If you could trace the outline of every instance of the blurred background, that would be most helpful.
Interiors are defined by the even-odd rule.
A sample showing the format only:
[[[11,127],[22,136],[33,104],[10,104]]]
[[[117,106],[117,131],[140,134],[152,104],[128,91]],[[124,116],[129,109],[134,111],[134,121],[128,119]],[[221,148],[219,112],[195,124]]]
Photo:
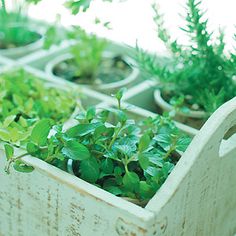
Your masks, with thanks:
[[[64,26],[67,26],[72,24],[81,26],[89,32],[96,32],[98,35],[133,46],[134,46],[137,40],[139,45],[146,49],[153,51],[164,52],[164,45],[156,38],[155,26],[152,20],[153,14],[151,5],[154,1],[159,4],[165,17],[167,27],[180,41],[185,42],[188,40],[181,31],[179,27],[184,26],[183,17],[179,15],[184,12],[186,0],[126,0],[122,1],[114,0],[113,3],[103,2],[101,0],[97,0],[92,3],[90,9],[85,13],[81,13],[76,16],[71,15],[69,11],[63,6],[63,0],[43,0],[39,5],[31,7],[29,13],[31,17],[54,23],[57,13],[61,14],[61,21]],[[227,45],[228,49],[232,47],[234,43],[232,39],[236,29],[235,25],[236,19],[235,8],[236,10],[236,1],[230,0],[204,0],[203,5],[207,12],[207,17],[209,17],[209,27],[216,30],[219,26],[225,30]],[[109,26],[110,30],[108,30],[100,25],[95,25],[94,22],[97,17],[103,22],[110,22]]]

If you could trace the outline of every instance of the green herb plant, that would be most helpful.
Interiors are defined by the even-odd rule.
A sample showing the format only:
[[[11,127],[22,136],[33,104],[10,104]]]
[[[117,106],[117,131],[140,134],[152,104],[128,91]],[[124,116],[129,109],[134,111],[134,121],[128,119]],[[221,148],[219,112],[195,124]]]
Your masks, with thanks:
[[[56,88],[22,69],[18,69],[18,70],[6,72],[0,75],[0,140],[14,145],[18,147],[22,146],[24,147],[28,141],[34,126],[40,119],[46,119],[50,124],[61,123],[67,120],[72,114],[76,105],[76,96],[73,91],[68,92],[58,88]]]
[[[5,49],[18,47],[27,45],[36,41],[41,38],[40,34],[30,29],[31,20],[29,18],[27,14],[29,4],[33,3],[35,4],[39,2],[36,0],[32,1],[32,0],[21,1],[21,2],[17,1],[13,1],[12,5],[14,6],[12,11],[8,11],[6,5],[5,0],[1,0],[0,17],[0,49]]]
[[[161,82],[160,88],[163,96],[167,100],[171,101],[179,106],[182,100],[181,106],[189,108],[193,110],[202,110],[206,112],[206,117],[216,110],[221,105],[232,98],[236,95],[236,85],[233,79],[235,75],[236,55],[235,53],[225,51],[224,32],[220,29],[217,40],[214,40],[214,34],[207,29],[208,21],[204,12],[201,8],[202,1],[196,0],[187,0],[186,13],[186,25],[182,30],[189,36],[190,42],[188,45],[181,45],[177,40],[173,40],[167,29],[165,28],[163,15],[161,13],[158,5],[153,5],[155,15],[154,20],[157,26],[157,32],[159,37],[165,44],[171,53],[172,56],[168,63],[160,63],[160,60],[154,55],[148,54],[137,46],[139,64],[144,71]]]
[[[105,39],[100,39],[94,34],[89,34],[79,27],[74,27],[74,30],[70,32],[68,37],[71,39],[76,39],[76,43],[75,44],[71,46],[70,51],[73,56],[74,68],[74,76],[79,77],[85,78],[87,81],[94,81],[97,77],[100,65],[102,60],[103,54],[108,43]]]
[[[121,101],[123,94],[123,90],[120,90],[115,96],[118,102],[118,107],[107,108],[97,110],[93,107],[81,111],[75,118],[79,123],[64,131],[62,125],[50,126],[47,120],[43,119],[39,121],[34,127],[26,145],[26,155],[31,155],[49,163],[66,171],[68,160],[72,160],[74,174],[79,177],[118,196],[141,200],[149,200],[161,186],[188,145],[191,139],[180,131],[168,117],[158,116],[154,118],[150,117],[139,122],[136,122],[128,117],[128,110],[122,107]],[[6,144],[5,148],[8,161],[7,172],[12,163],[17,171],[27,172],[32,171],[33,167],[26,166],[21,160],[22,156],[14,156],[14,148]],[[54,134],[48,137],[52,127]]]

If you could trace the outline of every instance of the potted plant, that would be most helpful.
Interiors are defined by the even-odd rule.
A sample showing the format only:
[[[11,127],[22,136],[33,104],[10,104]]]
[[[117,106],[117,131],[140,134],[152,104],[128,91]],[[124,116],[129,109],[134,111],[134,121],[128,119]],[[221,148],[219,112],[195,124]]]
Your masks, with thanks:
[[[13,3],[13,11],[8,11],[6,5],[5,0],[1,0],[0,19],[0,55],[14,58],[18,58],[38,49],[42,46],[43,42],[43,33],[41,27],[37,26],[36,28],[32,21],[27,14],[28,5],[31,3],[36,3],[39,1],[33,1],[29,0],[23,1],[19,3]]]
[[[214,42],[213,34],[208,31],[207,25],[208,21],[205,17],[205,15],[201,9],[201,1],[191,0],[187,0],[187,6],[186,27],[181,29],[189,36],[190,40],[189,45],[181,45],[177,40],[173,40],[164,26],[164,21],[157,5],[153,6],[155,14],[154,20],[158,28],[158,36],[166,45],[170,51],[172,56],[167,63],[161,63],[157,59],[155,55],[150,55],[139,49],[138,57],[141,67],[153,77],[159,81],[159,88],[155,93],[155,100],[160,107],[166,111],[175,110],[175,113],[187,122],[192,119],[200,120],[201,126],[210,115],[221,105],[232,98],[236,95],[236,85],[234,80],[235,72],[235,53],[225,52],[224,32],[220,29],[218,39]]]
[[[118,108],[113,107],[102,109],[98,111],[93,107],[82,111],[76,116],[77,124],[64,131],[62,125],[54,126],[54,134],[49,137],[48,136],[52,128],[48,119],[43,119],[36,123],[26,144],[26,153],[14,157],[14,148],[8,144],[4,146],[7,154],[8,163],[6,170],[8,173],[12,162],[16,170],[27,172],[34,168],[24,164],[20,159],[24,156],[31,155],[47,162],[64,170],[67,165],[67,171],[73,174],[84,180],[108,191],[118,196],[124,197],[131,201],[141,205],[146,203],[156,192],[161,186],[188,145],[191,139],[180,131],[168,117],[162,117],[148,118],[140,123],[128,118],[126,110],[121,107],[121,99],[123,95],[123,90],[120,90],[116,95],[118,103]]]
[[[73,39],[73,43],[70,47],[69,53],[56,57],[46,65],[46,72],[51,75],[55,76],[80,84],[88,85],[89,86],[102,91],[109,91],[116,90],[127,85],[135,80],[139,73],[138,68],[132,67],[135,65],[135,61],[129,57],[118,53],[112,52],[112,50],[108,50],[109,43],[107,40],[99,38],[93,34],[87,34],[84,30],[79,27],[74,27],[71,31],[66,33],[66,39]]]
[[[76,107],[76,96],[73,91],[67,91],[59,86],[52,85],[48,82],[44,82],[40,79],[22,69],[8,71],[0,75],[0,88],[1,104],[0,109],[1,113],[0,118],[0,140],[12,144],[17,147],[24,146],[28,139],[35,124],[42,118],[51,120],[51,124],[64,122],[70,118]]]
[[[168,119],[159,117],[161,122],[159,123],[158,118],[148,118],[143,124],[148,129],[142,131],[141,137],[137,136],[139,129],[128,120],[121,107],[102,110],[99,116],[92,108],[79,114],[77,118],[79,123],[65,131],[61,131],[61,126],[55,127],[56,133],[49,137],[49,128],[44,119],[38,122],[33,128],[27,149],[37,157],[25,156],[24,150],[14,155],[11,145],[5,145],[6,154],[10,163],[14,164],[22,160],[19,170],[23,172],[26,165],[31,173],[23,174],[13,171],[8,175],[0,171],[0,192],[1,199],[0,204],[1,212],[0,231],[3,235],[11,233],[15,235],[25,234],[30,231],[37,235],[93,235],[140,235],[144,236],[155,235],[192,235],[200,232],[204,235],[227,235],[235,231],[234,224],[235,202],[233,185],[235,181],[235,147],[233,138],[220,144],[225,132],[235,123],[236,112],[235,99],[221,107],[208,121],[192,142],[159,190],[152,198],[144,208],[129,202],[61,170],[44,161],[48,153],[55,153],[55,148],[58,144],[57,159],[62,161],[60,153],[68,160],[73,160],[73,171],[79,171],[79,176],[92,182],[98,177],[96,163],[100,160],[99,151],[92,154],[96,156],[96,161],[91,165],[91,146],[87,146],[89,139],[89,133],[95,134],[95,129],[100,140],[105,139],[100,145],[106,144],[106,139],[110,140],[110,134],[121,137],[125,143],[128,137],[132,139],[131,143],[121,144],[122,140],[117,139],[112,145],[115,152],[126,154],[134,148],[133,141],[135,145],[135,150],[145,158],[138,165],[145,169],[148,165],[160,165],[160,167],[152,169],[150,173],[154,174],[158,168],[164,174],[172,164],[166,169],[159,163],[155,155],[146,159],[144,154],[153,152],[149,148],[156,142],[161,145],[161,149],[165,154],[168,148],[165,136],[162,136],[163,132],[167,134],[175,130],[174,125],[169,123]],[[117,162],[124,168],[113,170],[118,175],[123,171],[122,182],[130,187],[126,193],[130,198],[130,191],[134,190],[135,196],[141,189],[146,197],[146,193],[150,193],[150,188],[141,180],[138,185],[142,188],[137,188],[137,180],[140,172],[134,173],[133,165],[129,162],[127,174],[125,172],[125,164],[130,159],[122,158],[117,160],[108,155],[113,163]],[[127,131],[135,134],[135,139],[117,132],[125,121],[129,127]],[[158,142],[155,138],[150,141],[149,134],[154,133],[159,126],[164,128],[160,134]],[[111,164],[104,162],[100,167],[108,175],[113,168]],[[102,120],[109,120],[110,126],[95,127]],[[107,113],[115,113],[115,119],[107,119]],[[6,161],[0,157],[0,167],[2,171]],[[10,226],[18,219],[20,223],[14,227]],[[48,162],[55,165],[55,156]],[[1,156],[6,155],[1,146],[0,150]],[[87,138],[88,142],[80,143],[78,141],[86,141]],[[46,150],[44,157],[43,153],[44,146]],[[112,128],[118,128],[114,133]],[[157,122],[160,126],[152,125]],[[176,133],[174,132],[172,137],[176,137]],[[218,222],[225,222],[219,226]],[[110,187],[115,183],[111,181]],[[137,164],[134,157],[133,163]],[[88,137],[82,138],[83,135]],[[109,124],[101,122],[105,125]],[[53,148],[49,148],[51,144]]]

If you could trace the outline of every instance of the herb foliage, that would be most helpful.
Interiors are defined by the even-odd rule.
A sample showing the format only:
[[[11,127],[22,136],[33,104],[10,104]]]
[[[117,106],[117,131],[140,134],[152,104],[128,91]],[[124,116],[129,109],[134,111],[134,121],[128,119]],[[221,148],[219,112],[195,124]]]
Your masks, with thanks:
[[[19,146],[25,145],[28,140],[30,135],[37,144],[41,144],[35,141],[37,138],[41,140],[41,135],[46,135],[43,129],[38,131],[39,135],[34,135],[33,128],[36,123],[41,119],[46,119],[50,124],[61,123],[70,117],[76,105],[76,97],[74,92],[67,92],[52,86],[22,69],[10,71],[0,75],[0,140]],[[42,125],[46,127],[46,124]]]
[[[166,117],[158,116],[154,118],[150,117],[140,122],[136,122],[128,117],[128,111],[120,105],[123,94],[123,89],[115,95],[118,102],[118,108],[115,107],[97,110],[93,107],[81,111],[75,118],[78,123],[64,132],[62,125],[50,126],[47,120],[43,119],[39,121],[34,127],[26,147],[26,153],[45,161],[66,171],[68,160],[73,160],[73,170],[75,175],[118,196],[127,197],[142,200],[147,200],[151,198],[163,183],[180,157],[180,153],[184,151],[188,145],[191,139],[182,133],[166,115]],[[21,157],[14,157],[13,147],[5,146],[8,162],[7,171],[11,165],[18,171],[28,172],[33,169],[21,162]],[[51,127],[54,131],[54,134],[48,137]],[[18,161],[21,166],[17,165]]]
[[[145,52],[137,46],[138,54],[138,58],[141,68],[156,79],[161,81],[161,90],[163,94],[169,95],[178,103],[182,100],[182,106],[186,106],[192,109],[197,109],[205,111],[208,117],[213,112],[221,105],[232,98],[236,95],[236,85],[233,79],[235,75],[235,53],[225,52],[224,32],[219,30],[218,39],[214,41],[214,34],[207,29],[208,21],[204,12],[201,8],[202,1],[196,0],[188,0],[186,8],[186,25],[182,30],[190,37],[190,45],[181,45],[177,40],[173,40],[167,29],[165,28],[163,15],[161,13],[158,5],[153,6],[155,15],[154,20],[157,26],[158,37],[163,41],[171,53],[172,57],[169,62],[164,64],[160,63],[155,55],[151,55]]]

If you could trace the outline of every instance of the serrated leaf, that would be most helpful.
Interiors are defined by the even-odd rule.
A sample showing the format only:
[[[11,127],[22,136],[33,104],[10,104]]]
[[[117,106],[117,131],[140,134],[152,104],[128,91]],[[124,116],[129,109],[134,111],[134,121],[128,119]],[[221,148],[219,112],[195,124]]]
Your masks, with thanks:
[[[182,137],[178,139],[176,146],[176,150],[179,151],[183,152],[186,151],[187,148],[191,142],[191,138],[189,137],[184,136],[186,137]]]
[[[90,157],[90,153],[87,147],[80,143],[75,140],[70,140],[66,142],[65,147],[62,148],[62,152],[65,157],[69,159],[75,160],[79,160],[81,161],[89,158]]]

